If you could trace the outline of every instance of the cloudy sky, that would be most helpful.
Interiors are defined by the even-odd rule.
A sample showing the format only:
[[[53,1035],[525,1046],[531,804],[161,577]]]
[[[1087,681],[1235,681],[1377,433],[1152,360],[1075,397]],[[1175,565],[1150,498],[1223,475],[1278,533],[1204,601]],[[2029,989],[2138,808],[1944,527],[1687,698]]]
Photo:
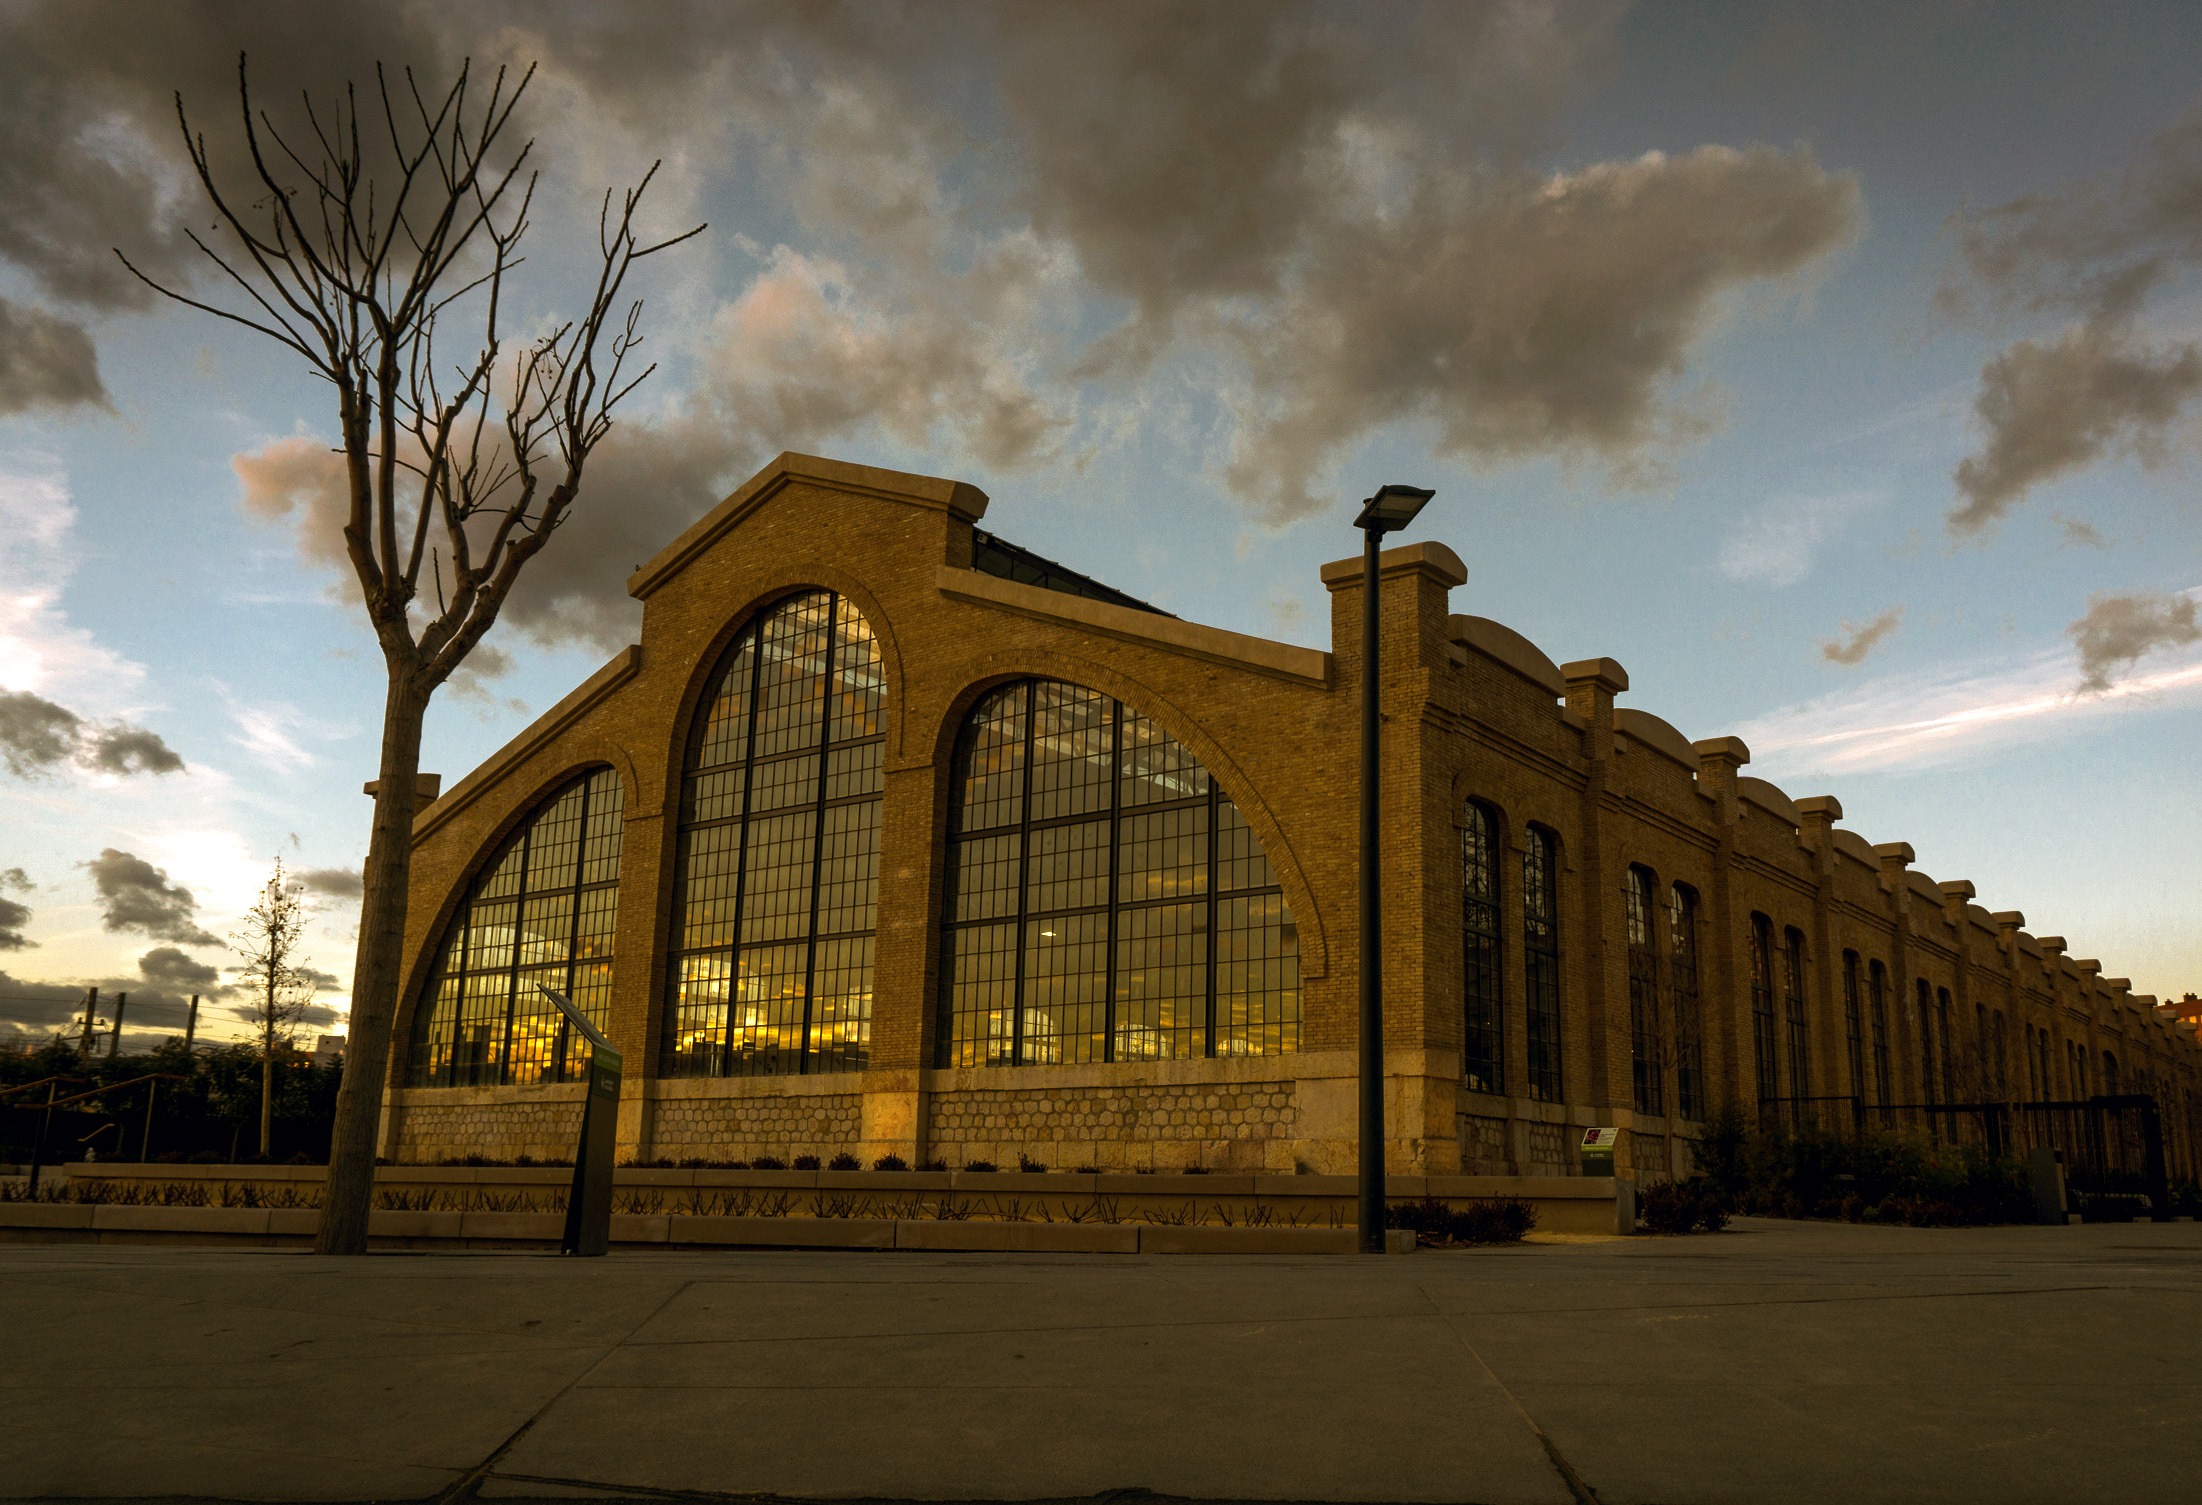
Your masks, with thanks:
[[[1439,488],[1420,526],[1470,563],[1460,608],[1509,622],[1561,660],[1610,654],[1630,669],[1631,699],[1697,737],[1739,733],[1791,795],[1834,793],[1867,840],[1910,839],[1922,863],[2163,995],[2202,986],[2202,822],[2192,792],[2202,736],[2202,520],[2194,452],[2202,403],[2202,11],[2190,5],[857,5],[119,5],[78,2],[0,10],[0,989],[5,1001],[131,988],[133,1023],[220,982],[227,936],[276,857],[306,875],[320,912],[308,952],[344,999],[382,674],[328,516],[333,397],[268,341],[157,299],[119,264],[215,296],[189,237],[213,226],[177,138],[176,93],[223,171],[235,167],[237,52],[279,126],[381,63],[441,85],[458,66],[540,65],[520,118],[543,170],[518,315],[544,328],[581,298],[598,198],[663,159],[645,225],[710,230],[639,273],[654,376],[596,460],[574,522],[535,563],[494,636],[432,710],[422,766],[458,777],[632,636],[624,575],[775,451],[797,448],[976,482],[1003,534],[1194,619],[1322,647],[1321,561],[1353,552],[1352,502],[1386,480]]]

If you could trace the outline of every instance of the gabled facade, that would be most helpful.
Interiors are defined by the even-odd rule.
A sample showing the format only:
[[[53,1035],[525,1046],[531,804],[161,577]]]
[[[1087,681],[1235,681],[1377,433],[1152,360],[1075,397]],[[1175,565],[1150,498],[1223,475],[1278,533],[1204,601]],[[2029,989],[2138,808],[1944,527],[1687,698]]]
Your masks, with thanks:
[[[641,639],[421,813],[384,1154],[398,1161],[569,1154],[581,1091],[538,981],[570,993],[627,1053],[622,1157],[721,1160],[805,1154],[1120,1168],[1348,1171],[1354,1158],[1360,560],[1324,567],[1334,613],[1328,654],[1187,623],[983,532],[984,495],[966,484],[784,454],[631,577],[645,612]],[[1569,1174],[1583,1127],[1622,1127],[1622,1165],[1651,1178],[1688,1168],[1687,1142],[1713,1107],[1861,1094],[1868,1102],[2014,1100],[2138,1088],[2159,1094],[2177,1171],[2192,1172],[2198,1049],[2142,996],[1973,901],[1972,885],[1927,880],[1903,843],[1872,846],[1836,825],[1841,809],[1744,775],[1750,753],[1733,737],[1690,743],[1658,717],[1619,705],[1628,675],[1610,658],[1558,666],[1513,631],[1450,608],[1467,570],[1442,544],[1417,543],[1382,556],[1387,1151],[1395,1171]]]

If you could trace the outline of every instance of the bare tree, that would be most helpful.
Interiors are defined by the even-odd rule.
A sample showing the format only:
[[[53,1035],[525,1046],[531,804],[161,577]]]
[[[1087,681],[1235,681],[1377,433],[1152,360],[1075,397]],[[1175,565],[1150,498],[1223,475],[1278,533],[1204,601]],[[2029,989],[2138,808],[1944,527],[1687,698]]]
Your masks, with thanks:
[[[510,123],[534,70],[512,83],[501,68],[485,102],[470,90],[470,64],[437,100],[406,70],[401,87],[378,66],[365,143],[355,89],[325,108],[305,99],[306,130],[289,139],[252,101],[240,57],[240,111],[252,172],[241,192],[224,187],[178,96],[178,118],[195,171],[216,212],[222,248],[193,238],[239,300],[235,308],[200,300],[129,269],[165,296],[273,338],[334,388],[350,499],[344,537],[388,676],[349,1028],[318,1251],[331,1255],[365,1250],[377,1132],[398,997],[421,731],[429,700],[489,630],[522,570],[566,518],[617,404],[655,369],[627,370],[638,344],[639,300],[620,310],[624,282],[635,263],[701,231],[646,244],[634,232],[635,213],[657,165],[615,204],[607,191],[599,214],[599,269],[584,312],[508,350],[501,322],[533,199],[532,142],[509,143]],[[443,324],[463,322],[471,332],[462,360],[442,364],[435,345]]]
[[[291,1042],[292,1028],[303,1015],[314,991],[314,982],[298,950],[308,916],[300,884],[286,878],[279,856],[273,874],[231,938],[242,960],[237,970],[238,983],[251,994],[262,1056],[262,1081],[259,1149],[263,1159],[271,1155],[275,1059]]]

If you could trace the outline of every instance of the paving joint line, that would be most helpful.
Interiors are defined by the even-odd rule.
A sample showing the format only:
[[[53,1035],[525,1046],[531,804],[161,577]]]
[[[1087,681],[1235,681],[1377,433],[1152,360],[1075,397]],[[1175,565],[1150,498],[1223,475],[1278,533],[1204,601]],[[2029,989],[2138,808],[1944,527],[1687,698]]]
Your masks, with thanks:
[[[435,1498],[434,1505],[454,1505],[475,1499],[482,1482],[489,1477],[498,1461],[517,1445],[548,1412],[621,1349],[630,1339],[654,1321],[696,1282],[685,1279],[633,1326],[627,1334],[607,1345],[600,1355],[548,1398],[476,1466]]]
[[[1602,1505],[1596,1490],[1584,1479],[1562,1452],[1555,1441],[1536,1420],[1461,1329],[1452,1314],[1439,1307],[1426,1288],[1418,1285],[1432,1314],[1438,1317],[1504,1396],[1537,1441],[1576,1505]]]

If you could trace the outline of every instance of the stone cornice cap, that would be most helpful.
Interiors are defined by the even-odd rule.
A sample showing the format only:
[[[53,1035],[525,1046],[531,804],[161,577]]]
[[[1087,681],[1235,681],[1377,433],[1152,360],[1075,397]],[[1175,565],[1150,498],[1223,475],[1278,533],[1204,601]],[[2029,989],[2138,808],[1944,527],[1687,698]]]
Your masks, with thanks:
[[[1733,735],[1694,740],[1691,745],[1701,762],[1728,762],[1738,766],[1751,762],[1751,752],[1744,740]]]
[[[1991,918],[2000,928],[2008,930],[2022,929],[2026,922],[2023,912],[2013,911],[1992,912]]]
[[[1874,844],[1873,849],[1886,866],[1891,863],[1907,867],[1916,862],[1916,851],[1909,842],[1894,842]]]
[[[1464,585],[1468,577],[1467,567],[1454,550],[1440,542],[1425,540],[1380,551],[1378,562],[1380,579],[1408,572],[1418,572],[1428,575],[1447,589]],[[1366,561],[1360,556],[1326,562],[1319,570],[1321,582],[1331,591],[1358,586],[1363,576]]]
[[[2067,949],[2067,939],[2060,935],[2036,937],[2036,943],[2043,951],[2053,956],[2060,955]]]
[[[1629,687],[1629,677],[1624,667],[1616,660],[1606,657],[1567,662],[1560,667],[1563,677],[1568,686],[1589,683],[1611,695],[1625,693]]]
[[[1969,900],[1976,896],[1976,887],[1970,880],[1951,880],[1939,883],[1938,887],[1947,898]]]
[[[1837,797],[1826,795],[1799,798],[1793,802],[1801,815],[1812,818],[1823,818],[1831,823],[1842,818],[1842,808]]]
[[[983,517],[989,500],[983,491],[965,482],[896,471],[794,452],[783,452],[703,517],[698,520],[628,578],[628,593],[643,600],[788,483],[807,481],[847,493],[942,510],[969,524]]]

